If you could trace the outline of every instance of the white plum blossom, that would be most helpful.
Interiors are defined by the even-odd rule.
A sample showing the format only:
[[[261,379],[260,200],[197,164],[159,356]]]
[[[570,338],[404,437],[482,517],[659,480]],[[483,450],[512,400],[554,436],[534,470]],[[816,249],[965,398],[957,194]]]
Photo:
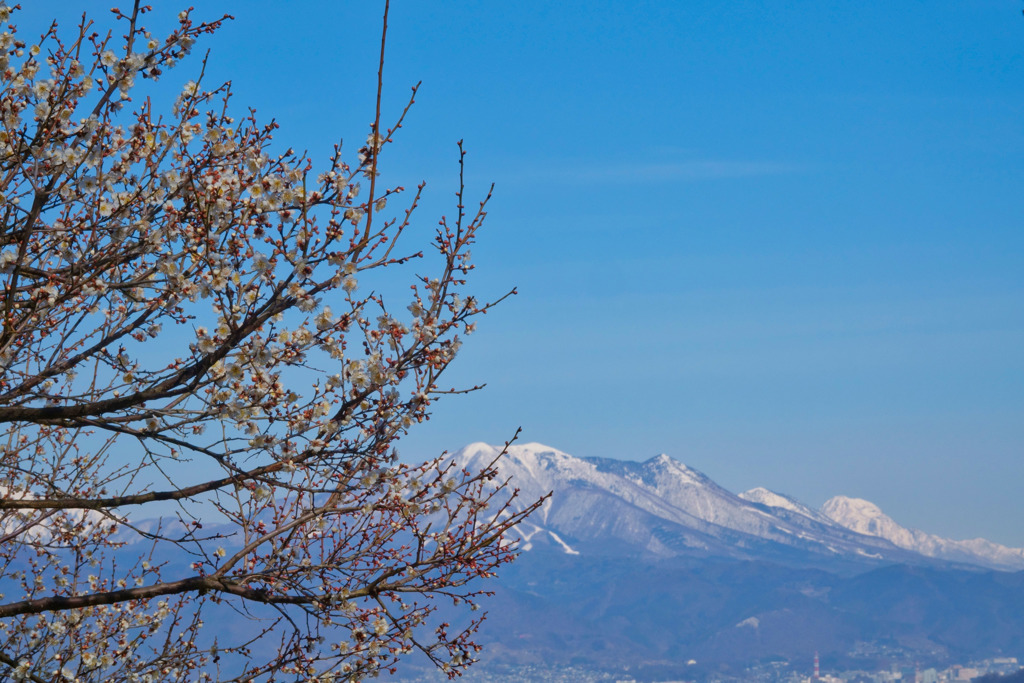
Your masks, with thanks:
[[[406,226],[419,197],[403,203],[402,187],[385,187],[376,167],[397,126],[375,119],[365,146],[350,162],[338,147],[317,159],[283,145],[273,125],[232,100],[230,85],[210,81],[218,68],[184,60],[198,38],[217,31],[224,19],[200,20],[189,9],[161,36],[142,26],[159,23],[141,3],[94,23],[58,24],[34,46],[17,36],[17,12],[0,1],[0,74],[7,80],[0,119],[0,152],[7,170],[0,198],[10,239],[0,243],[0,284],[7,297],[0,355],[0,532],[5,594],[0,599],[0,679],[27,680],[331,680],[372,678],[430,637],[434,663],[459,670],[477,620],[462,634],[440,633],[433,609],[439,600],[468,601],[480,592],[477,579],[491,575],[515,554],[510,543],[480,543],[506,533],[537,505],[501,505],[492,518],[479,516],[494,489],[487,473],[458,475],[441,459],[412,466],[397,459],[395,439],[430,417],[429,408],[447,389],[438,383],[458,351],[458,335],[490,308],[465,295],[468,251],[485,216],[484,206],[449,226],[443,219],[428,238]],[[251,643],[227,633],[203,636],[203,622],[250,617],[263,635]],[[198,66],[194,79],[164,78],[171,90],[150,97],[151,82],[181,64]],[[386,296],[394,284],[412,288],[412,306]],[[351,634],[335,646],[314,642],[318,632]],[[421,277],[400,266],[420,255],[430,275]],[[274,620],[302,615],[289,630]],[[364,196],[354,178],[369,178]],[[241,661],[251,668],[226,672]]]
[[[331,310],[329,306],[325,306],[315,318],[315,323],[318,330],[325,330],[331,328],[334,323],[334,318]]]

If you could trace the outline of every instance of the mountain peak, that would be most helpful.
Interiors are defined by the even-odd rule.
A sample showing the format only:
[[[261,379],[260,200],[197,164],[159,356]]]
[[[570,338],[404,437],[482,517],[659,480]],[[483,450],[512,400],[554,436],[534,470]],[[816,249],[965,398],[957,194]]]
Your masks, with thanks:
[[[842,496],[835,496],[827,501],[820,510],[823,514],[835,522],[858,533],[883,538],[902,548],[912,548],[915,544],[914,531],[903,527],[882,512],[878,506],[864,499]]]
[[[767,557],[778,559],[791,556],[879,561],[921,561],[923,557],[1011,570],[1024,569],[1024,550],[1003,547],[980,539],[973,541],[951,541],[900,526],[869,501],[843,496],[833,497],[819,512],[788,496],[758,487],[738,496],[722,488],[704,474],[662,453],[643,461],[577,457],[538,442],[510,444],[507,455],[496,463],[503,479],[510,478],[512,487],[520,491],[521,500],[534,500],[554,491],[553,495],[522,530],[526,547],[545,539],[563,552],[604,553],[609,548],[629,547],[663,557],[691,553],[718,554],[736,558]],[[504,448],[476,441],[453,454],[460,466],[472,469],[489,465]]]
[[[684,483],[699,486],[710,483],[710,479],[700,472],[665,454],[659,454],[642,463],[643,470],[667,473]]]
[[[756,487],[740,494],[739,497],[749,501],[757,503],[771,507],[785,509],[801,513],[805,513],[806,508],[787,495],[780,494],[763,487]]]
[[[538,442],[531,442],[521,443],[515,442],[507,446],[507,453],[514,458],[533,457],[544,455],[550,455],[566,457],[573,457],[555,448]],[[505,446],[501,445],[494,445],[483,442],[473,442],[458,450],[455,455],[462,458],[472,458],[482,455],[492,457],[497,456]]]
[[[844,496],[835,496],[824,504],[822,510],[831,517],[835,518],[834,515],[843,515],[856,516],[863,519],[878,519],[882,518],[889,519],[876,504],[863,499]]]
[[[863,499],[837,496],[824,503],[821,512],[836,523],[856,532],[885,539],[901,548],[913,551],[925,556],[960,562],[981,563],[994,568],[1018,570],[1024,565],[1024,549],[1011,548],[980,539],[965,541],[946,539],[915,529],[903,527],[888,516],[875,504]]]
[[[551,446],[537,442],[526,442],[524,443],[515,443],[510,446],[510,450],[514,449],[518,451],[540,453],[551,453],[563,455],[568,455],[563,452]]]
[[[496,455],[499,451],[493,446],[484,442],[473,442],[463,447],[457,451],[455,455],[461,456],[469,459],[483,455]]]

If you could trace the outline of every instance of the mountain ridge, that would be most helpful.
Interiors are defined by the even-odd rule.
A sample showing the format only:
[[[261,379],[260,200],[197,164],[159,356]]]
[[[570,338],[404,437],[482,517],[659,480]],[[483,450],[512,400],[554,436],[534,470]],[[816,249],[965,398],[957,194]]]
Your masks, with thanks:
[[[888,540],[899,547],[912,550],[926,556],[958,562],[971,562],[983,557],[990,568],[1012,571],[1024,568],[1024,549],[1008,547],[980,538],[961,540],[948,539],[916,529],[908,528],[897,523],[876,505],[863,499],[835,495],[824,504],[821,511],[835,522],[857,532],[876,536]]]
[[[497,464],[500,480],[519,490],[524,504],[553,491],[540,509],[517,528],[522,554],[489,585],[494,595],[485,607],[493,614],[479,634],[484,650],[477,680],[537,680],[538,662],[555,672],[549,680],[559,680],[565,667],[586,666],[600,679],[711,681],[748,680],[747,666],[807,669],[816,650],[836,667],[870,671],[898,662],[934,666],[1024,653],[1024,574],[1016,550],[987,542],[943,540],[958,552],[944,556],[916,543],[930,539],[893,522],[887,526],[878,507],[865,501],[848,506],[849,515],[811,508],[795,498],[760,487],[734,495],[702,473],[663,454],[641,461],[577,457],[540,443],[513,443]],[[503,448],[476,442],[454,454],[457,464],[468,469],[491,464]]]
[[[1024,549],[1010,548],[982,539],[958,541],[901,526],[868,501],[842,496],[833,497],[818,511],[791,497],[759,487],[736,495],[701,472],[662,453],[643,461],[578,457],[538,442],[512,443],[497,466],[502,478],[509,477],[524,500],[535,499],[553,490],[555,494],[523,528],[524,549],[529,550],[543,542],[563,552],[600,554],[621,551],[624,546],[652,556],[730,557],[736,559],[764,559],[804,565],[832,567],[836,562],[899,563],[945,563],[1008,571],[1024,570]],[[479,468],[496,458],[503,448],[476,441],[452,455],[460,467]]]

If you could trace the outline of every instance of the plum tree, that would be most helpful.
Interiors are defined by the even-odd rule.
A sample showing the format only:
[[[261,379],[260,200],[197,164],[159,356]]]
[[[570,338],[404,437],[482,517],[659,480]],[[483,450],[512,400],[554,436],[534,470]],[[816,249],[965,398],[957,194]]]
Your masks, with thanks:
[[[200,73],[162,114],[138,93],[184,59],[198,39],[215,32],[228,17],[202,22],[184,10],[167,36],[158,38],[141,24],[148,9],[136,2],[130,11],[113,11],[124,36],[98,30],[86,17],[67,38],[55,23],[33,44],[19,38],[12,8],[0,6],[0,202],[0,545],[0,666],[10,678],[29,680],[349,680],[378,672],[416,649],[453,674],[473,661],[475,620],[455,630],[433,614],[440,599],[475,610],[480,582],[516,555],[507,534],[536,504],[510,506],[492,467],[469,473],[437,459],[417,466],[399,462],[394,445],[447,392],[440,379],[478,317],[493,307],[465,292],[472,244],[486,215],[486,200],[467,212],[460,179],[457,210],[419,251],[407,250],[405,236],[423,185],[389,218],[403,187],[382,188],[377,164],[409,108],[388,129],[381,126],[380,87],[368,139],[349,166],[337,144],[319,169],[307,155],[271,145],[278,124],[232,114],[230,85],[207,88]],[[409,296],[396,309],[359,280],[409,276]],[[395,267],[420,258],[435,270],[419,276]],[[387,6],[379,65],[383,73]]]

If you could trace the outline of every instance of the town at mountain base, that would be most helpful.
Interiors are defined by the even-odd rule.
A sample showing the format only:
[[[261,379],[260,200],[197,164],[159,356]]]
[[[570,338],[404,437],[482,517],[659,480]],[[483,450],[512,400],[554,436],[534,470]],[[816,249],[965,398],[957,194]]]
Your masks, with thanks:
[[[551,499],[521,530],[523,554],[493,582],[494,597],[485,605],[491,614],[482,633],[482,662],[468,677],[486,680],[542,666],[554,671],[585,670],[594,681],[599,672],[642,680],[743,680],[751,666],[808,672],[815,651],[835,669],[868,671],[901,663],[935,666],[990,657],[1024,657],[1024,551],[984,541],[952,541],[900,526],[867,501],[837,497],[816,511],[791,498],[762,489],[732,495],[704,475],[664,455],[641,462],[575,457],[541,444],[513,444],[499,466],[527,501],[552,490]],[[456,461],[471,470],[493,460],[501,448],[474,443],[455,454]]]

